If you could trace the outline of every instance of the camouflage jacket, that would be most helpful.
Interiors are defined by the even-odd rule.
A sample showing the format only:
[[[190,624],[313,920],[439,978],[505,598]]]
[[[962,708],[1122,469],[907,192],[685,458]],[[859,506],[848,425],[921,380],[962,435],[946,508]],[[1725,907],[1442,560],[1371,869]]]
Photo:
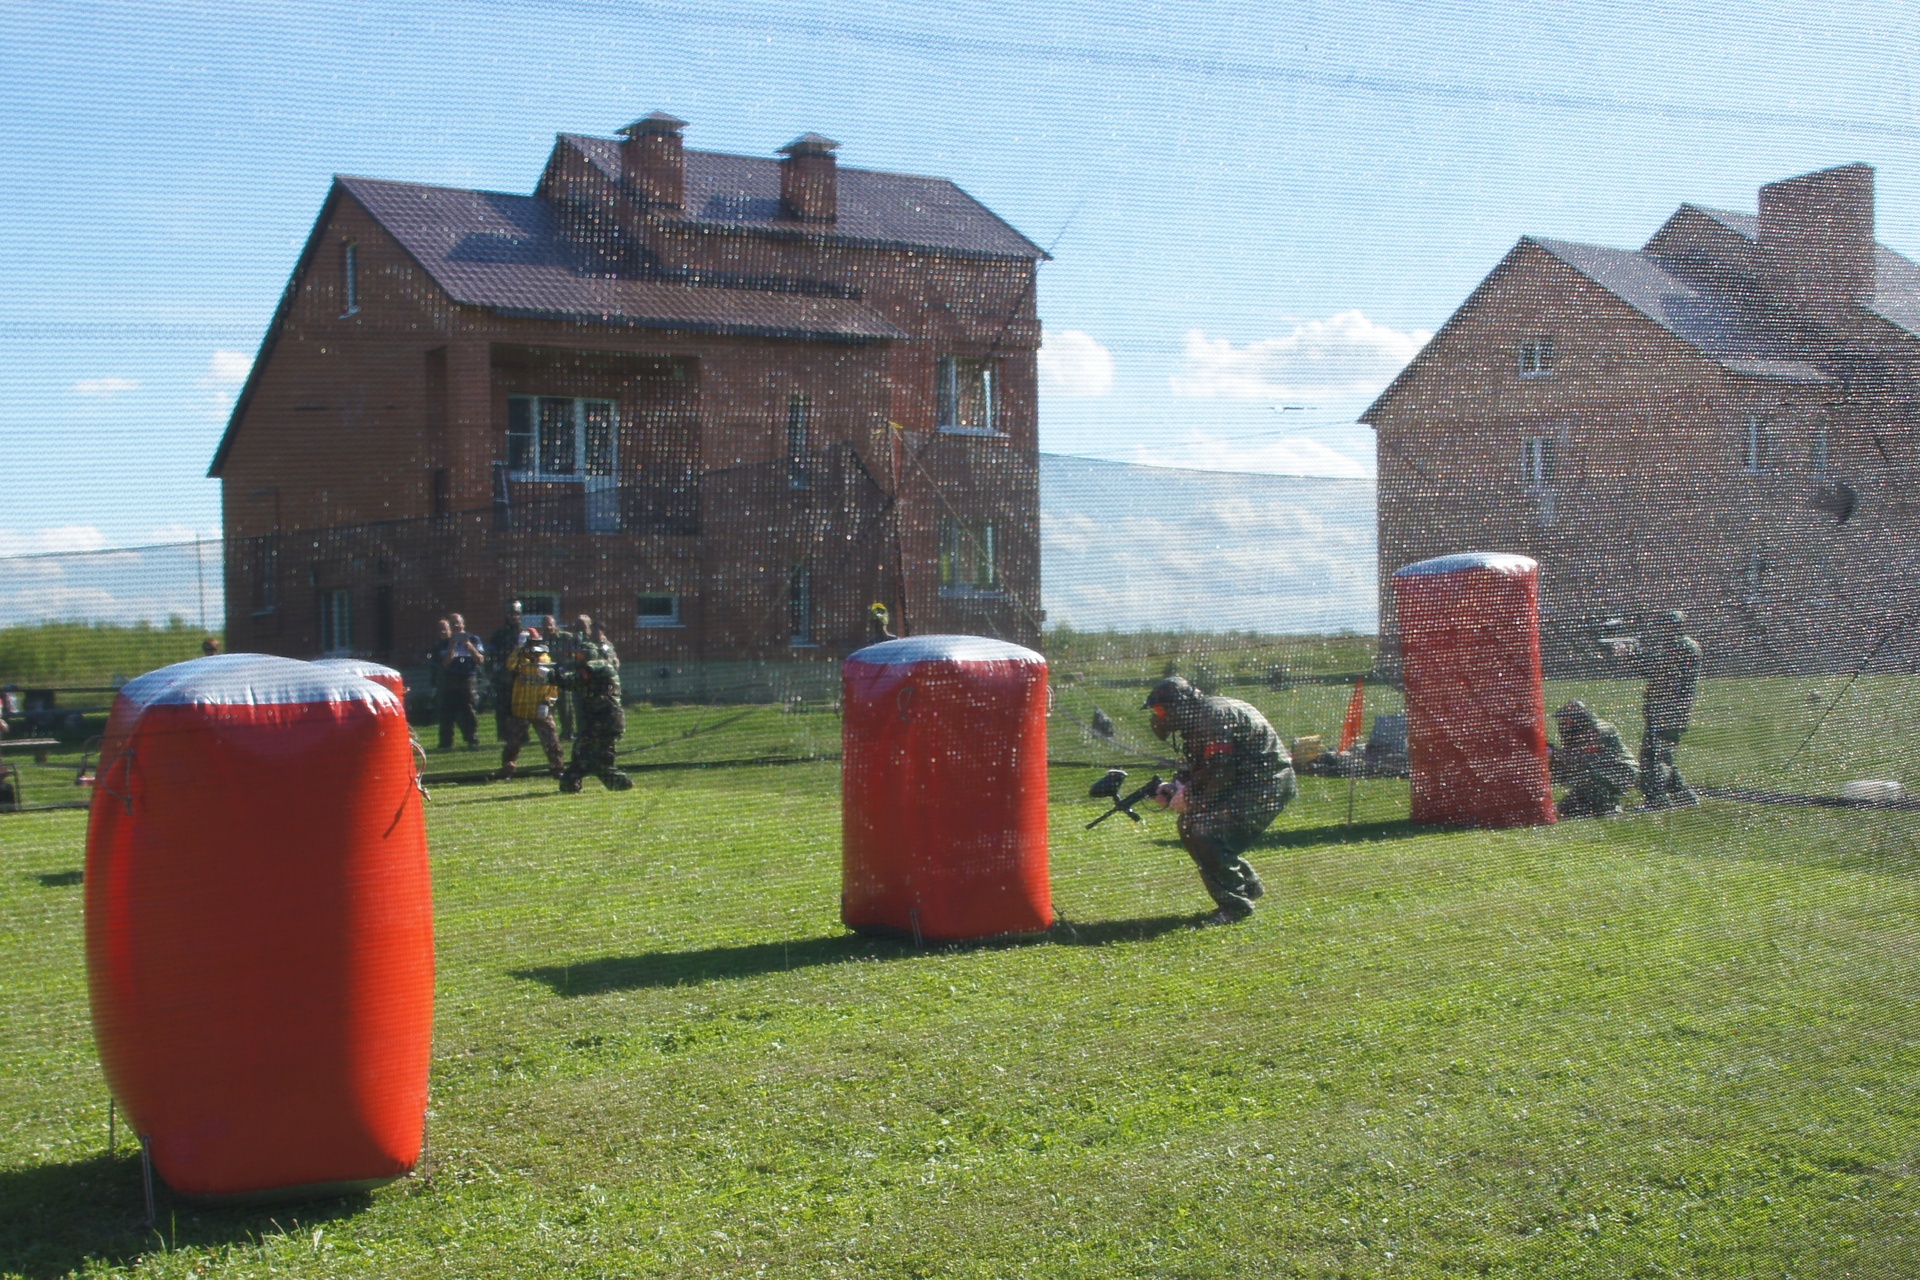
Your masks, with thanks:
[[[1233,698],[1203,695],[1185,714],[1186,723],[1179,728],[1185,758],[1182,773],[1188,784],[1188,815],[1204,825],[1241,821],[1268,822],[1293,794],[1290,754],[1264,716],[1251,705]]]
[[[1645,659],[1647,678],[1643,704],[1645,727],[1650,731],[1685,731],[1689,728],[1697,692],[1702,660],[1701,646],[1693,638],[1681,635],[1651,649]]]
[[[595,703],[609,703],[616,708],[622,703],[622,691],[617,661],[601,656],[583,665],[574,665],[559,673],[556,681],[561,687],[580,691],[584,705],[590,707]]]
[[[1608,721],[1593,718],[1590,728],[1582,727],[1570,732],[1563,732],[1563,742],[1551,755],[1553,777],[1573,788],[1580,789],[1597,782],[1616,792],[1629,789],[1638,783],[1638,770],[1635,758],[1625,745],[1617,728]]]

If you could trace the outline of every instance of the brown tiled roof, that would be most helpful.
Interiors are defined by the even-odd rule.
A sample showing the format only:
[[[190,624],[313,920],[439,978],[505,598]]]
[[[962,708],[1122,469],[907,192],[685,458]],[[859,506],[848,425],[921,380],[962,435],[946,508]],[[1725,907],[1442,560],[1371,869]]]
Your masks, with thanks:
[[[1796,342],[1794,334],[1781,331],[1749,297],[1677,275],[1660,257],[1646,252],[1528,237],[1529,241],[1609,291],[1722,366],[1748,376],[1796,382],[1823,382],[1831,379]]]
[[[1032,260],[1049,255],[948,179],[839,166],[836,173],[838,215],[828,234],[835,238],[856,242]],[[762,229],[791,229],[795,224],[781,215],[781,168],[779,160],[687,149],[683,203],[687,220],[697,225]],[[574,148],[607,177],[618,183],[622,177],[618,141],[562,133],[557,146]]]
[[[903,338],[906,333],[858,300],[739,288],[698,287],[654,280],[613,278],[599,271],[592,257],[562,233],[547,202],[526,196],[342,177],[338,184],[368,210],[454,301],[503,313],[595,323],[720,333],[852,341]]]

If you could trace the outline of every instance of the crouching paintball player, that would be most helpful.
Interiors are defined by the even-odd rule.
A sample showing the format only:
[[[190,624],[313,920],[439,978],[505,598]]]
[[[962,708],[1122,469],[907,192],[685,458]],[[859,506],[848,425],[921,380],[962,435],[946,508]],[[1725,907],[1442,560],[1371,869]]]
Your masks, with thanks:
[[[575,696],[578,716],[571,758],[560,777],[559,789],[565,794],[583,791],[585,775],[596,775],[608,790],[630,790],[632,779],[617,767],[616,752],[625,724],[618,660],[609,647],[590,642],[579,647],[572,664],[558,673],[555,683]]]
[[[1178,733],[1184,761],[1173,782],[1164,786],[1157,800],[1178,813],[1178,833],[1217,909],[1205,923],[1224,924],[1246,919],[1265,890],[1260,877],[1242,855],[1298,792],[1291,757],[1270,724],[1255,707],[1239,700],[1205,694],[1186,680],[1174,675],[1154,686],[1145,701],[1154,734],[1163,741]]]
[[[1570,788],[1557,804],[1558,816],[1566,818],[1618,815],[1623,795],[1637,784],[1640,774],[1615,725],[1596,717],[1584,703],[1574,699],[1554,712],[1561,742],[1550,750],[1551,777]]]

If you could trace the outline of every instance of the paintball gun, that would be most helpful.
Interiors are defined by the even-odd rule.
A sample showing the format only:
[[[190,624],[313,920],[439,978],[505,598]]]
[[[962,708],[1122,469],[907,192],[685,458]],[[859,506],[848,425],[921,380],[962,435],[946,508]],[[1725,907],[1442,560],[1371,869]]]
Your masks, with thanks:
[[[1111,769],[1089,789],[1091,798],[1105,798],[1113,800],[1113,807],[1087,824],[1087,829],[1091,829],[1117,813],[1123,813],[1136,823],[1143,820],[1133,809],[1134,805],[1153,796],[1164,784],[1163,779],[1156,774],[1140,787],[1124,796],[1120,796],[1120,787],[1128,775],[1122,769]]]

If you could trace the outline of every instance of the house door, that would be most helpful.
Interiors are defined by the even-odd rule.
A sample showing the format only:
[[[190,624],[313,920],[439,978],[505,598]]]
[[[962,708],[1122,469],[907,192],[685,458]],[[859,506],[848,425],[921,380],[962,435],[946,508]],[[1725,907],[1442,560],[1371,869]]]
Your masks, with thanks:
[[[616,533],[621,528],[621,507],[617,481],[617,421],[614,403],[602,401],[584,401],[583,406],[582,454],[584,525],[587,533]]]

